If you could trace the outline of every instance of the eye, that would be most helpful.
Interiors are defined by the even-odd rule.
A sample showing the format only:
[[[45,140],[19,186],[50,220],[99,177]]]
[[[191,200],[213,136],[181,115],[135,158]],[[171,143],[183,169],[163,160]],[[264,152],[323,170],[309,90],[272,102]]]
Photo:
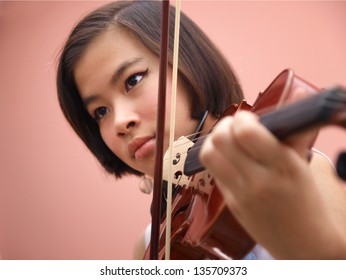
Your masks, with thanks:
[[[130,76],[125,82],[125,86],[127,91],[129,91],[139,83],[144,77],[147,74],[148,70],[148,69],[143,72],[137,73],[133,75]]]
[[[107,112],[108,114],[108,108],[106,107],[97,107],[99,108],[95,109],[94,114],[94,118],[96,121],[100,121],[106,114]]]

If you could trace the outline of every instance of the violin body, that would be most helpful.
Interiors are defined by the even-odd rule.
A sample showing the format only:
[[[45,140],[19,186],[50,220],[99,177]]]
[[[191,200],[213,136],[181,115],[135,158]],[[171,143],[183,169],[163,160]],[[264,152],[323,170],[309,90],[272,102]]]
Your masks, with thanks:
[[[255,242],[237,221],[228,208],[212,177],[199,161],[198,156],[199,148],[203,143],[203,137],[195,143],[183,138],[177,140],[175,146],[180,147],[175,151],[176,157],[173,164],[174,186],[179,189],[172,206],[171,249],[170,259],[242,259],[254,248]],[[280,73],[268,87],[265,91],[261,92],[252,107],[244,101],[239,104],[232,104],[224,113],[222,117],[235,114],[239,110],[248,110],[260,115],[260,119],[266,127],[281,139],[311,124],[309,123],[302,125],[295,123],[303,118],[299,115],[291,126],[284,122],[277,121],[277,116],[273,117],[267,112],[274,112],[283,106],[292,95],[296,88],[302,88],[313,96],[319,89],[297,76],[289,69]],[[164,259],[165,251],[164,239],[166,227],[164,218],[160,226],[159,259]],[[342,115],[343,126],[346,122],[346,102],[343,100]],[[346,100],[346,92],[342,92],[341,99]],[[292,109],[287,116],[292,119]],[[148,259],[148,249],[144,258]],[[329,122],[329,116],[327,120],[320,122]]]

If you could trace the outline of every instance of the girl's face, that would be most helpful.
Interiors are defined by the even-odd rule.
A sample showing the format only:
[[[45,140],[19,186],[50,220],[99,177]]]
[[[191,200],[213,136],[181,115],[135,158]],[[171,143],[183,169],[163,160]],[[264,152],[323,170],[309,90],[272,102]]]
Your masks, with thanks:
[[[132,168],[149,175],[154,176],[154,155],[156,144],[157,98],[158,93],[159,63],[158,57],[149,50],[134,36],[123,28],[113,28],[102,33],[90,44],[77,63],[74,72],[76,83],[81,96],[88,112],[98,122],[102,138],[111,151]],[[177,90],[177,115],[175,133],[175,138],[193,133],[197,125],[197,121],[190,118],[190,101],[186,89],[178,81]],[[168,149],[171,85],[171,69],[169,69],[167,79],[167,105],[164,136],[164,149]]]

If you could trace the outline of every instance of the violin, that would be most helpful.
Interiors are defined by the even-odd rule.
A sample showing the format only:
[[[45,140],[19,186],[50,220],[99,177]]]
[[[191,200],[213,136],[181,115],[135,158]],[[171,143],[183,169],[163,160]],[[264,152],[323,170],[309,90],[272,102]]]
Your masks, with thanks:
[[[171,210],[167,211],[163,219],[161,217],[162,182],[163,158],[163,133],[165,114],[166,71],[167,67],[168,45],[169,0],[162,0],[162,9],[161,40],[157,127],[157,145],[156,149],[153,196],[151,241],[143,259],[241,259],[252,249],[255,243],[251,237],[239,224],[225,205],[224,201],[213,179],[199,162],[198,157],[198,152],[203,142],[203,137],[194,143],[183,138],[176,141],[171,147],[183,144],[183,151],[175,153],[175,158],[172,163],[174,178],[173,183],[177,191],[172,204]],[[260,93],[255,103],[251,106],[244,101],[240,104],[233,104],[224,112],[223,116],[235,114],[239,110],[251,110],[260,116],[260,121],[275,135],[280,139],[302,130],[329,124],[338,124],[346,127],[345,89],[338,87],[316,94],[319,89],[293,74],[293,70],[285,70],[276,78],[264,92]],[[293,92],[296,87],[303,87],[310,93],[314,93],[310,97],[292,105],[283,106]],[[345,156],[341,156],[339,169],[345,166]],[[177,59],[173,58],[173,78],[176,71]],[[168,203],[172,192],[168,191],[167,195]],[[176,24],[178,20],[179,12],[176,13]],[[179,36],[175,36],[175,42],[178,42]],[[172,181],[172,175],[165,179]],[[177,10],[181,2],[177,1]],[[174,57],[177,52],[175,46]],[[346,176],[344,170],[342,175]],[[307,107],[312,109],[307,111]],[[167,240],[165,245],[165,235]]]
[[[242,228],[228,208],[212,177],[199,161],[198,154],[205,138],[201,137],[194,143],[183,136],[174,142],[175,159],[170,163],[174,175],[173,184],[178,191],[174,198],[171,213],[172,219],[170,247],[170,259],[242,259],[250,252],[255,245],[254,239]],[[266,89],[260,93],[252,106],[244,100],[239,104],[232,104],[227,108],[222,117],[235,114],[240,110],[249,110],[259,115],[260,122],[280,140],[306,129],[314,129],[318,130],[321,126],[333,124],[342,126],[346,128],[346,90],[340,86],[321,91],[316,87],[294,74],[293,70],[287,69],[280,73]],[[165,259],[165,246],[164,238],[166,229],[165,218],[160,225],[160,234],[158,250],[158,259]],[[310,96],[292,104],[286,105],[287,100],[291,98],[297,88],[303,88]],[[145,259],[149,256],[149,249],[146,250]],[[165,173],[162,179],[167,180]]]

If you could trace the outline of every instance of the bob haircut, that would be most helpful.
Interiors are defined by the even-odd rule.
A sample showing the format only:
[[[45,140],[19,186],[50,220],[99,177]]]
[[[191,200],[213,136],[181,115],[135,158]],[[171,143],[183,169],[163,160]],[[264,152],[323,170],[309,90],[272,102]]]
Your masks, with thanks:
[[[99,35],[109,29],[110,26],[125,28],[131,32],[150,50],[159,57],[160,51],[161,11],[161,3],[157,1],[117,1],[105,5],[93,11],[81,20],[74,28],[68,38],[60,54],[57,72],[57,88],[59,104],[67,120],[78,135],[106,170],[118,178],[126,174],[142,175],[139,171],[135,170],[120,160],[106,145],[102,139],[97,122],[89,115],[84,106],[74,79],[74,67],[89,44]],[[221,115],[228,105],[239,102],[244,98],[239,84],[230,66],[214,45],[200,29],[182,12],[181,16],[179,60],[178,75],[190,94],[191,104],[191,118],[200,119],[206,110],[216,116]],[[168,63],[172,66],[175,7],[170,7],[170,26]]]

